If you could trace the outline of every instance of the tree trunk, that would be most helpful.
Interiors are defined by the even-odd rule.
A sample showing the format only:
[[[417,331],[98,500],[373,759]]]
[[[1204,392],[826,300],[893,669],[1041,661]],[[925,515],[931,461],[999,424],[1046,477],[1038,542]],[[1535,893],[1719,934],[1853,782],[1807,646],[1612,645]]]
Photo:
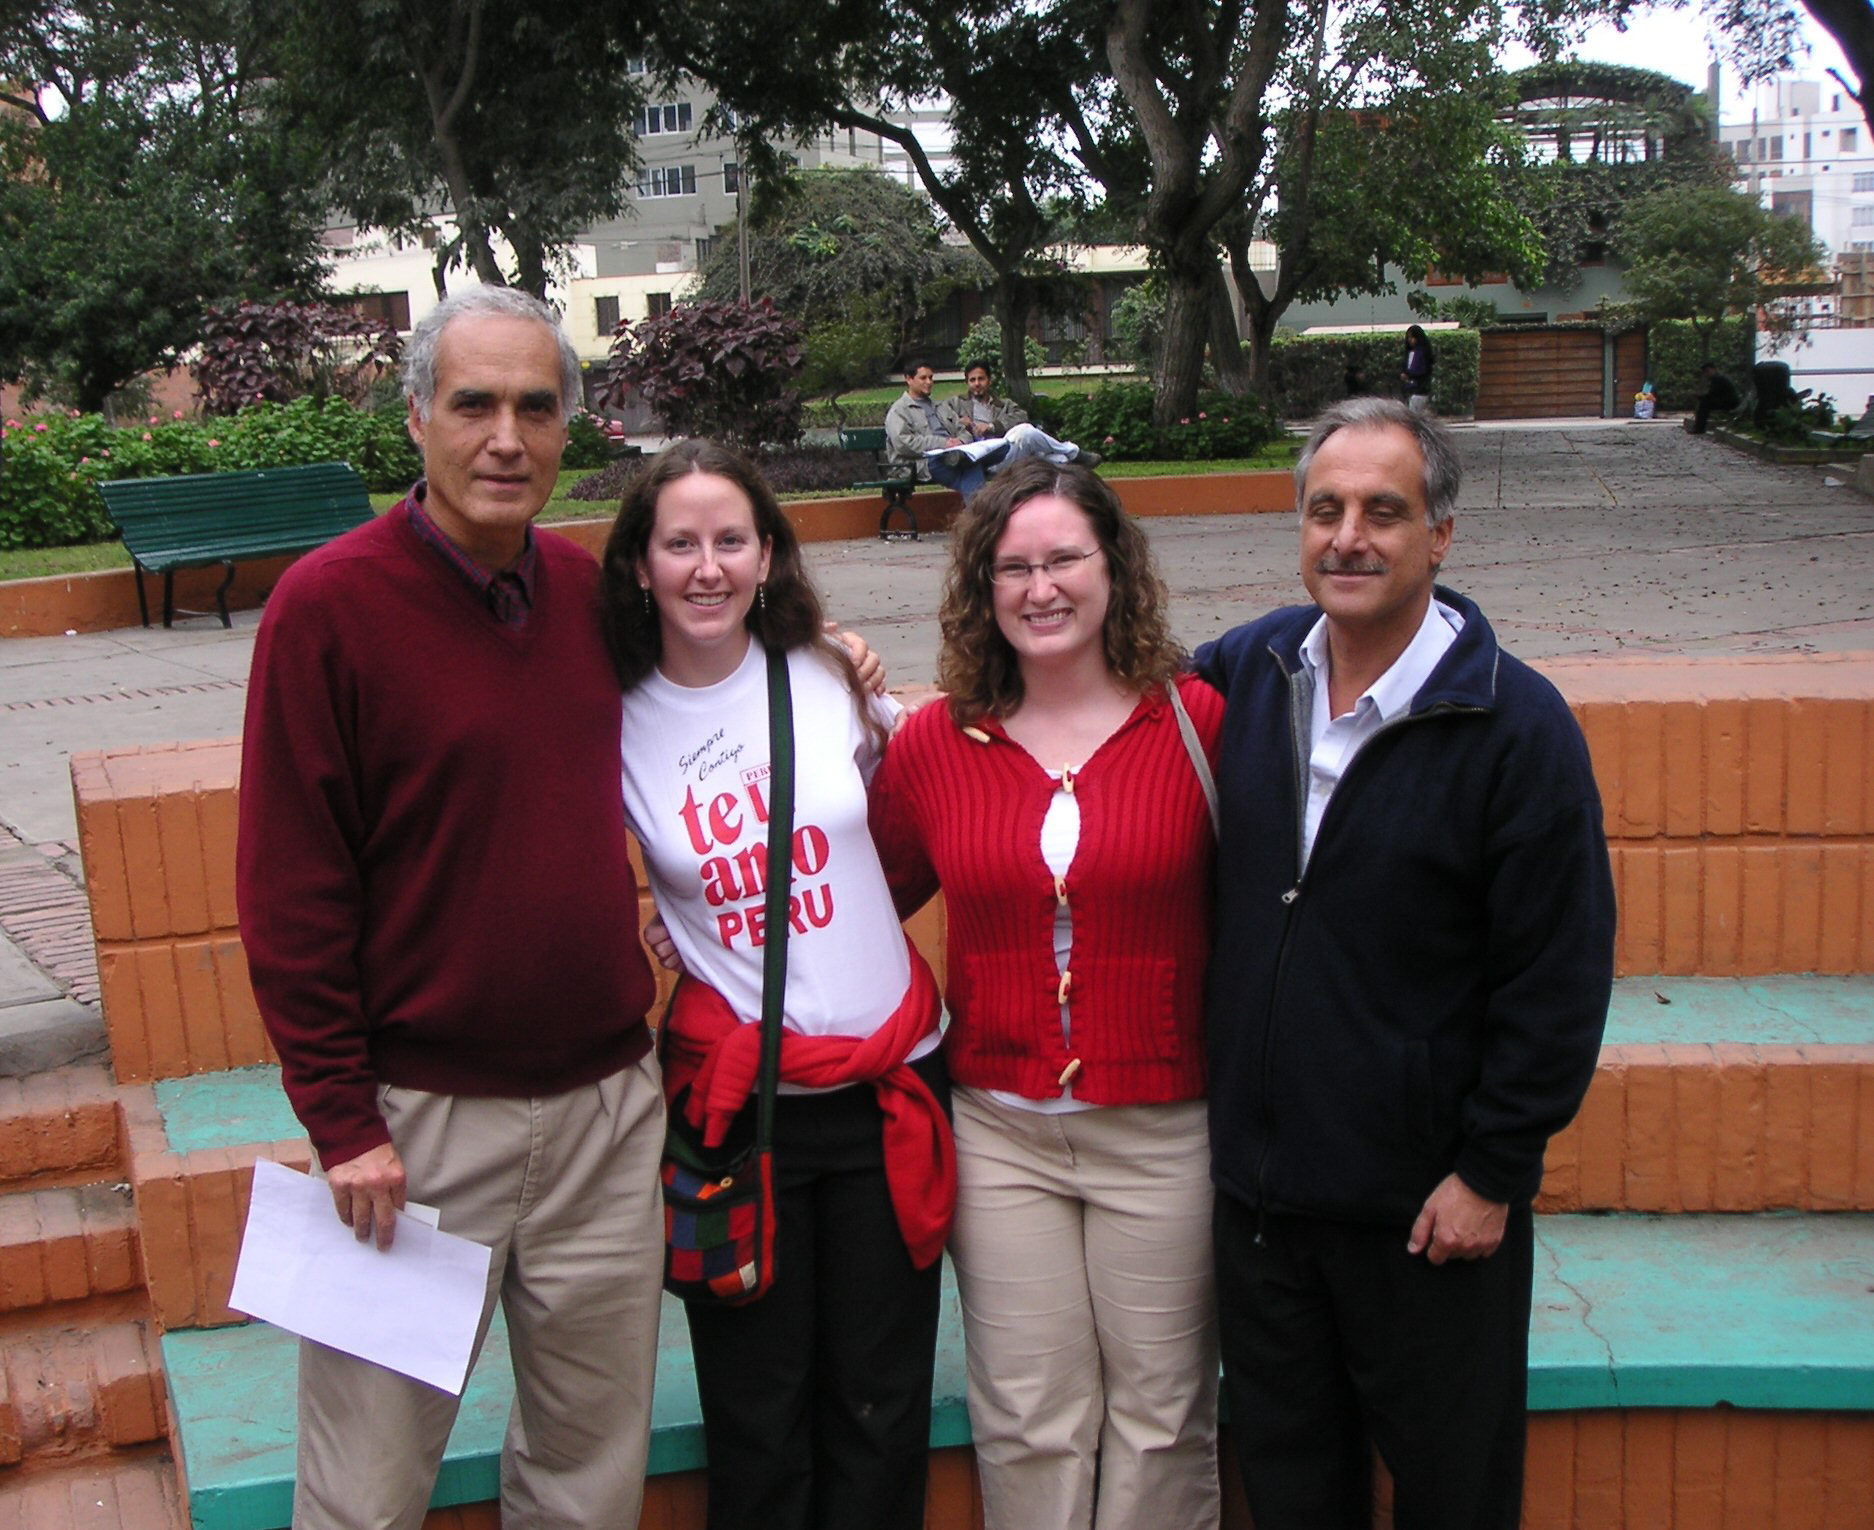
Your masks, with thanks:
[[[1013,270],[999,274],[993,290],[992,304],[1001,328],[1001,355],[1002,387],[1007,396],[1026,406],[1034,395],[1027,369],[1025,348],[1029,320],[1033,307],[1033,292],[1026,278]]]
[[[1254,394],[1274,404],[1271,377],[1271,360],[1272,344],[1278,313],[1270,305],[1264,305],[1261,311],[1250,316],[1249,355],[1249,368]]]
[[[1220,266],[1212,266],[1213,274],[1209,344],[1212,361],[1221,391],[1236,397],[1244,397],[1252,392],[1251,374],[1244,355],[1233,299]]]
[[[1265,292],[1258,277],[1249,264],[1247,242],[1231,241],[1229,251],[1232,272],[1244,304],[1249,352],[1248,366],[1252,388],[1257,396],[1272,402],[1271,365],[1272,342],[1278,319],[1287,306],[1279,278],[1275,296]]]
[[[542,301],[546,299],[547,279],[544,245],[527,230],[509,230],[511,243],[516,253],[516,286]]]
[[[1213,316],[1213,267],[1173,268],[1166,271],[1167,292],[1163,332],[1153,378],[1155,392],[1154,422],[1164,427],[1195,415],[1202,376],[1202,365]]]

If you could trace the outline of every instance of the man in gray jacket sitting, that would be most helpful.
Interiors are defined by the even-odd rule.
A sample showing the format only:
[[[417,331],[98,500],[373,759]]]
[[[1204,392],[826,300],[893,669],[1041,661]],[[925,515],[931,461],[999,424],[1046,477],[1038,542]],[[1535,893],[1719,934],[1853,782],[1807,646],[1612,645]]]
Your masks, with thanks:
[[[1099,454],[1070,442],[1058,441],[1030,422],[1027,414],[1017,403],[994,396],[989,368],[978,361],[965,370],[966,394],[946,402],[941,408],[955,436],[967,442],[1004,438],[1009,448],[990,472],[998,471],[1024,456],[1041,456],[1058,464],[1077,463],[1092,468],[1102,460]]]
[[[927,361],[914,357],[905,366],[906,393],[888,408],[885,425],[889,462],[914,466],[920,481],[933,481],[958,490],[966,501],[984,484],[988,468],[1008,454],[1008,446],[985,453],[963,449],[975,436],[959,433],[953,418],[931,400],[935,372]]]

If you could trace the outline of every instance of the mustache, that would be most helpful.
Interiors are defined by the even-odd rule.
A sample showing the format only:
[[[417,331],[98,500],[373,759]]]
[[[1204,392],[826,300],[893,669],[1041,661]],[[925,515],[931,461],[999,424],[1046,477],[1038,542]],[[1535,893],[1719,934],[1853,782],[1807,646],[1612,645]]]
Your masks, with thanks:
[[[1355,560],[1342,560],[1332,555],[1328,555],[1319,560],[1315,566],[1315,571],[1320,574],[1384,574],[1389,572],[1389,566],[1385,561],[1375,558]]]

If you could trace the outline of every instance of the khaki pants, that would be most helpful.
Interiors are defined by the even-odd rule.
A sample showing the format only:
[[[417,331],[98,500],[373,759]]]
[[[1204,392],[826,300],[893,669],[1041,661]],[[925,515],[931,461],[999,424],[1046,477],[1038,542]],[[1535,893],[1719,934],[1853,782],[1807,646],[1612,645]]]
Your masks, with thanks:
[[[1204,1102],[1047,1115],[1002,1105],[980,1091],[958,1088],[954,1096],[960,1196],[951,1244],[965,1319],[971,1422],[981,1475],[986,1530],[1211,1530],[1221,1516],[1216,1457],[1218,1350],[1211,1244],[1212,1193]]]
[[[477,1354],[498,1297],[506,1313],[515,1377],[515,1402],[501,1461],[501,1509],[505,1530],[633,1530],[643,1492],[661,1295],[662,1221],[656,1175],[663,1135],[663,1105],[656,1064],[650,1057],[595,1084],[547,1098],[469,1098],[381,1086],[380,1104],[407,1172],[409,1198],[438,1206],[442,1229],[493,1248]],[[298,1477],[293,1524],[303,1530],[384,1530],[421,1524],[460,1400],[445,1392],[320,1345],[301,1343]]]

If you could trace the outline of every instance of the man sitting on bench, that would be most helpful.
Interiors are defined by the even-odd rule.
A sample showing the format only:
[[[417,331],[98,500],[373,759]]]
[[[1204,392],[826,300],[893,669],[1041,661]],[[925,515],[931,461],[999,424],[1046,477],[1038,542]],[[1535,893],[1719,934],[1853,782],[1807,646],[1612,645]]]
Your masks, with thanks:
[[[914,357],[905,366],[906,393],[889,407],[885,423],[888,462],[913,466],[920,481],[933,481],[958,490],[966,501],[984,484],[988,468],[1008,453],[1008,446],[985,453],[966,449],[966,438],[953,430],[951,420],[931,399],[935,373],[927,361]]]
[[[947,402],[943,407],[955,435],[968,442],[999,438],[1007,440],[1009,451],[990,470],[990,476],[1025,456],[1041,456],[1057,464],[1078,463],[1092,469],[1102,460],[1099,454],[1070,442],[1058,441],[1030,422],[1026,413],[1017,403],[994,396],[989,368],[981,363],[972,363],[965,371],[967,393]]]

